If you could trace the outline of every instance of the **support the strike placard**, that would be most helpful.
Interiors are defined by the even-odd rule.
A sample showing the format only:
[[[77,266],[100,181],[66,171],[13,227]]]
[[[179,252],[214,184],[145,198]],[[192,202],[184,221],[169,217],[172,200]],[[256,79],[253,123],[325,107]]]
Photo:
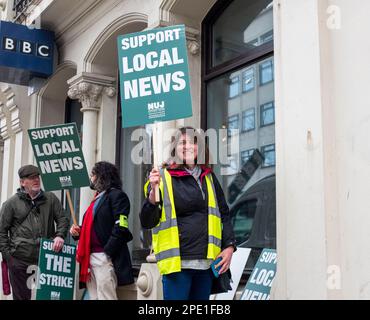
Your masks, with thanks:
[[[189,77],[185,31],[184,24],[169,27],[154,29],[142,32],[122,35],[118,37],[118,48],[120,87],[122,114],[122,128],[162,121],[173,120],[192,116],[192,110]]]
[[[276,273],[277,255],[276,250],[272,249],[264,249],[261,254],[246,285],[243,293],[240,300],[270,300],[270,295],[271,287]]]
[[[37,128],[28,130],[29,136],[37,163],[40,170],[45,191],[75,188],[89,186],[89,178],[82,150],[76,125],[75,123],[66,124]]]
[[[73,300],[75,279],[76,255],[76,246],[67,244],[64,245],[61,251],[57,253],[52,250],[54,241],[42,238],[40,243],[39,266],[37,280],[36,300]]]

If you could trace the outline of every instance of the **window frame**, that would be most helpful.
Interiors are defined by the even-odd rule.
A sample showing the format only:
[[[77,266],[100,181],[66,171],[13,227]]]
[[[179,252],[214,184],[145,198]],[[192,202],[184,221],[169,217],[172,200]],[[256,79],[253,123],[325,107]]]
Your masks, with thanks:
[[[240,76],[238,75],[235,76],[230,78],[229,89],[229,97],[227,98],[232,99],[238,97],[240,94]],[[232,85],[236,85],[237,89],[237,93],[235,95],[231,96],[231,87]],[[233,82],[236,78],[237,80],[234,82]]]
[[[241,132],[244,133],[248,132],[253,131],[256,129],[256,115],[255,108],[253,107],[251,108],[249,108],[243,111],[242,112],[242,119],[241,128]],[[250,110],[254,111],[253,112],[253,128],[249,129],[245,129],[244,123],[245,123],[244,119],[246,118],[245,114]]]
[[[261,153],[266,160],[265,153],[267,148],[273,146],[274,158],[274,164],[272,165],[265,165],[265,161],[262,163],[261,168],[270,168],[276,166],[276,150],[275,143],[271,144],[264,145],[260,147],[261,151]],[[270,153],[273,150],[269,150]]]
[[[265,127],[276,124],[275,123],[275,105],[274,101],[271,101],[260,105],[260,128]],[[262,123],[263,118],[262,114],[264,110],[263,109],[264,106],[271,104],[272,106],[268,108],[267,109],[267,110],[272,109],[273,115],[273,122],[267,123]]]
[[[264,86],[270,83],[274,82],[274,61],[271,57],[270,59],[267,59],[260,62],[258,67],[259,69],[259,84],[260,86]],[[272,76],[271,80],[265,81],[267,82],[262,82],[262,67],[264,63],[266,63],[269,62],[270,64]]]
[[[239,114],[237,113],[235,114],[233,114],[227,117],[227,135],[229,139],[232,136],[229,130],[230,129],[235,129],[233,128],[229,128],[230,120],[232,118],[236,118],[236,120],[232,122],[236,122],[237,124],[238,129],[239,127]]]
[[[254,90],[255,88],[255,68],[252,66],[249,67],[242,71],[242,93],[246,93]],[[246,89],[245,88],[245,75],[248,71],[252,71],[252,76],[253,74],[252,80],[253,78],[253,84],[252,88]]]
[[[214,67],[212,67],[213,58],[212,51],[212,40],[213,36],[212,29],[213,24],[223,13],[233,0],[218,0],[214,6],[210,10],[206,17],[202,20],[201,44],[202,48],[201,67],[201,128],[206,131],[208,127],[207,122],[207,83],[218,77],[233,71],[243,68],[247,68],[256,63],[267,59],[274,56],[274,42],[272,41],[263,44],[250,51],[246,52],[235,58]]]
[[[241,160],[241,165],[242,167],[245,163],[246,162],[247,162],[251,156],[252,156],[255,149],[256,148],[249,148],[251,149],[247,149],[240,152],[241,157],[240,162]],[[243,160],[243,153],[247,153],[245,152],[251,153],[248,159],[248,160],[247,159],[244,163]]]

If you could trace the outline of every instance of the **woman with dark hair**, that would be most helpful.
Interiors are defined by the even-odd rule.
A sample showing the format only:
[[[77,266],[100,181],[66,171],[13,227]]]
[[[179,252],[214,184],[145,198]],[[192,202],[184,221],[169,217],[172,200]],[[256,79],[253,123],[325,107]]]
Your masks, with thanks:
[[[127,242],[132,241],[132,235],[128,228],[128,224],[127,220],[130,209],[130,203],[126,193],[122,191],[122,183],[120,178],[118,169],[112,164],[108,162],[102,161],[96,163],[91,172],[90,188],[97,191],[90,205],[85,213],[81,227],[74,225],[71,227],[70,232],[74,239],[79,239],[76,258],[80,265],[80,284],[87,287],[91,300],[117,300],[116,286],[132,284],[134,281],[130,255],[128,249]]]
[[[215,260],[220,258],[216,265],[219,275],[228,271],[233,253],[236,248],[234,235],[229,215],[229,210],[221,187],[215,175],[209,166],[209,154],[203,137],[193,127],[184,127],[179,129],[174,139],[170,158],[161,170],[154,168],[150,173],[149,180],[144,188],[146,196],[140,215],[141,223],[144,228],[152,229],[152,243],[159,270],[162,276],[164,300],[208,300],[210,295],[214,277],[210,267]],[[157,186],[160,191],[160,202],[156,204],[154,191]]]

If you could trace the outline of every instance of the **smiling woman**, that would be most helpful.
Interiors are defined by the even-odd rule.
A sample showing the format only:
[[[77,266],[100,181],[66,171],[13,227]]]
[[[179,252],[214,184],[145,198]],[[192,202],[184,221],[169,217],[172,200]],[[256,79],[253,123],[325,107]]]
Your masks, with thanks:
[[[152,229],[152,243],[159,270],[162,276],[164,300],[178,299],[185,300],[208,300],[211,292],[214,277],[210,267],[213,261],[220,258],[216,266],[221,274],[228,271],[235,246],[235,240],[229,217],[229,210],[226,203],[223,192],[217,179],[208,165],[208,150],[197,130],[191,127],[183,127],[178,129],[172,145],[170,157],[160,170],[153,168],[144,189],[147,197],[143,205],[140,216],[143,228]],[[159,203],[155,202],[154,191],[158,186],[162,197]]]

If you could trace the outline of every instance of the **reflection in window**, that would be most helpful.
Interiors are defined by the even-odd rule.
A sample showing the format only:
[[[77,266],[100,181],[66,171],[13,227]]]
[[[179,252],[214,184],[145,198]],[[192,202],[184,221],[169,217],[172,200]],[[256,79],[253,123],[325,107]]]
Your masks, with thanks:
[[[255,109],[253,108],[247,110],[242,113],[242,131],[247,131],[254,130],[255,128]]]
[[[259,38],[255,38],[257,39],[252,39],[254,40],[250,41],[246,44],[248,48],[249,47],[255,47],[259,46]]]
[[[252,68],[250,68],[243,72],[243,92],[246,92],[252,90],[254,87],[254,69]]]
[[[261,35],[260,40],[261,44],[264,44],[265,43],[273,40],[273,30],[271,30]]]
[[[232,98],[238,95],[239,93],[239,76],[237,76],[230,79],[229,92],[229,98]]]
[[[249,47],[257,47],[268,42],[273,40],[273,30],[271,30],[263,34],[257,38],[254,39],[248,42],[247,45]]]
[[[203,21],[202,26],[205,47],[202,51],[204,66],[202,73],[204,81],[205,94],[204,105],[206,117],[202,119],[205,129],[214,128],[227,128],[229,133],[222,137],[222,160],[215,163],[214,170],[224,191],[229,193],[226,198],[230,207],[230,211],[238,244],[249,239],[248,244],[252,247],[275,247],[275,243],[264,237],[266,227],[266,212],[261,213],[263,218],[253,223],[254,215],[258,213],[256,209],[256,189],[252,186],[261,186],[263,192],[271,187],[263,182],[264,178],[275,173],[275,130],[274,125],[260,127],[261,119],[261,105],[274,100],[273,41],[273,0],[219,0],[209,12]],[[265,167],[259,166],[247,183],[244,176],[239,174],[246,164],[248,159],[253,155],[251,148],[261,149],[264,145]],[[263,122],[267,124],[274,121],[274,111],[271,104],[262,108],[263,112]],[[258,208],[265,207],[270,209],[270,201],[274,201],[276,197],[266,198],[264,192],[262,197],[258,201]],[[250,256],[256,256],[255,260],[251,259],[250,268],[254,267],[253,263],[258,259],[259,253],[253,249]],[[240,129],[244,132],[239,136],[231,136],[233,129]],[[274,210],[271,214],[276,215]],[[238,144],[233,142],[238,140]]]
[[[238,129],[239,127],[239,115],[233,115],[235,116],[230,116],[228,119],[228,136],[229,138],[232,134],[232,129]]]
[[[235,209],[231,211],[231,219],[233,226],[234,232],[237,245],[247,240],[250,236],[256,211],[257,205],[257,199],[251,199],[249,200],[243,201],[241,205],[236,207]]]
[[[241,164],[243,165],[249,160],[252,155],[254,151],[254,149],[250,149],[248,150],[242,151],[241,154]]]
[[[273,70],[273,60],[271,59],[266,61],[265,61],[260,64],[260,85],[263,85],[272,81],[273,81],[274,77]]]
[[[212,34],[210,32],[212,52],[211,66],[213,67],[229,61],[249,52],[253,52],[256,48],[264,43],[262,37],[267,30],[272,30],[273,26],[273,0],[233,0],[216,20],[212,24]]]
[[[264,167],[275,166],[275,144],[271,144],[271,145],[262,146],[261,148],[261,152],[264,157],[264,162],[262,166]]]
[[[272,124],[275,122],[274,115],[274,104],[273,102],[269,102],[260,106],[260,126],[264,126]]]

